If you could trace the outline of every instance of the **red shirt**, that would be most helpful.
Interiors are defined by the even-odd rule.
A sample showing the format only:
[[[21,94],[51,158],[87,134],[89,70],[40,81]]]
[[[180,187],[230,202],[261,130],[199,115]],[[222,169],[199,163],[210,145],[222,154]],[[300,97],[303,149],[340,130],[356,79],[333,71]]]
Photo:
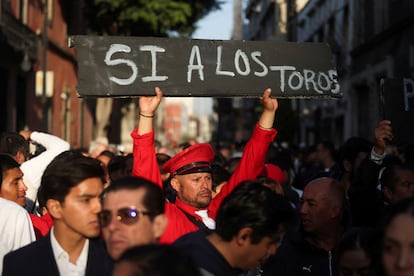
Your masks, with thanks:
[[[208,213],[211,218],[215,219],[217,211],[223,199],[242,181],[256,179],[263,169],[267,152],[269,145],[274,139],[277,133],[276,129],[268,130],[262,130],[257,123],[251,138],[245,146],[243,152],[242,157],[238,166],[229,180],[223,187],[220,193],[213,199],[208,207]],[[131,134],[133,141],[133,148],[134,162],[132,175],[144,178],[159,185],[162,189],[162,181],[160,172],[156,158],[154,143],[154,131],[143,135],[138,135],[135,128]],[[160,243],[171,243],[183,235],[199,229],[198,228],[177,206],[178,206],[201,221],[201,218],[193,213],[199,209],[182,202],[177,197],[175,205],[166,201],[166,215],[168,219],[168,224],[166,230],[160,239]]]

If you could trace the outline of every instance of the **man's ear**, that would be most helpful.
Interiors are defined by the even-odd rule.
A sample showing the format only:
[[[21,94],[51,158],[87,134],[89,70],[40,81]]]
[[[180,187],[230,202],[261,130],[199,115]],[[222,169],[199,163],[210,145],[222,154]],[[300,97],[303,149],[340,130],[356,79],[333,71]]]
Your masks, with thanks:
[[[393,194],[390,188],[386,186],[382,187],[382,192],[385,198],[388,203],[391,203],[392,195]]]
[[[178,192],[180,189],[180,183],[178,179],[176,178],[178,177],[172,177],[170,181],[171,186],[174,190]]]
[[[17,163],[21,164],[26,161],[26,157],[24,153],[22,151],[18,151],[17,154],[16,154],[14,159],[15,159]]]
[[[158,240],[160,237],[164,232],[166,228],[168,223],[168,219],[165,214],[159,214],[154,218],[153,223],[152,229],[153,231],[154,237]]]
[[[60,219],[62,216],[62,211],[61,204],[58,200],[52,199],[48,199],[46,203],[46,206],[47,210],[51,217],[52,217],[56,219]]]
[[[341,215],[341,208],[337,206],[333,206],[333,208],[332,206],[330,210],[331,218],[333,218],[340,217]]]
[[[345,172],[346,172],[350,173],[352,170],[352,164],[347,160],[343,160],[342,162]]]
[[[235,238],[235,239],[238,246],[242,246],[246,244],[247,243],[251,244],[251,236],[253,232],[252,228],[248,227],[247,227],[240,229]]]

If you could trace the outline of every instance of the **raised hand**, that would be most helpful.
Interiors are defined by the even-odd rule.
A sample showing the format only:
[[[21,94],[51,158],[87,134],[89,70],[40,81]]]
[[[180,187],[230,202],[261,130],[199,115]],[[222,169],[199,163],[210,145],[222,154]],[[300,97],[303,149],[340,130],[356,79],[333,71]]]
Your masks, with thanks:
[[[380,121],[376,128],[374,132],[375,136],[375,144],[374,149],[377,154],[383,154],[387,145],[393,138],[391,123],[389,120],[382,120],[384,121]]]
[[[262,98],[261,96],[260,99],[263,106],[263,112],[259,120],[259,125],[262,129],[269,130],[273,128],[273,125],[275,117],[275,113],[278,108],[278,100],[275,98],[271,98],[271,89],[269,88],[264,91]]]
[[[139,99],[139,109],[140,115],[149,116],[154,116],[155,113],[161,101],[163,96],[163,92],[162,91],[159,87],[155,87],[155,96],[141,96]]]

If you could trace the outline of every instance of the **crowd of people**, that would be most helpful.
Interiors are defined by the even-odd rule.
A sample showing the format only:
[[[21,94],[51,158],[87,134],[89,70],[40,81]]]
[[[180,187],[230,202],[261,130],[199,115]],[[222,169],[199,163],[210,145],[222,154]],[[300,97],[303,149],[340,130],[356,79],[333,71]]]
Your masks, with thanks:
[[[0,135],[0,268],[2,275],[138,275],[245,275],[318,275],[341,276],[414,275],[414,157],[412,144],[404,148],[392,146],[393,135],[391,121],[380,121],[373,132],[373,141],[354,136],[338,147],[329,141],[320,141],[307,148],[289,148],[278,145],[274,123],[278,107],[278,100],[271,97],[271,89],[266,89],[260,99],[263,111],[248,141],[237,148],[207,143],[188,142],[167,151],[155,140],[153,121],[163,97],[161,89],[157,87],[153,96],[139,97],[139,118],[137,127],[132,130],[133,153],[121,154],[108,147],[93,145],[90,150],[71,149],[69,143],[53,135],[34,131],[6,132]]]

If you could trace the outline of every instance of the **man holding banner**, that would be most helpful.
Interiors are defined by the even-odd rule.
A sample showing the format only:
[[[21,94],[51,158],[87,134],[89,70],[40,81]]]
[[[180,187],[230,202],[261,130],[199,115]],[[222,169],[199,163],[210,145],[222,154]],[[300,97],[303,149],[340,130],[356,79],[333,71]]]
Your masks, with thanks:
[[[277,133],[273,126],[276,111],[278,107],[278,101],[270,97],[271,89],[266,89],[260,99],[264,107],[263,112],[257,124],[249,141],[246,145],[240,163],[232,176],[223,188],[218,196],[213,199],[211,194],[212,186],[211,169],[210,165],[214,157],[214,152],[209,144],[196,144],[184,150],[172,158],[162,168],[170,173],[170,182],[177,195],[175,203],[166,202],[166,214],[168,218],[167,229],[161,237],[160,243],[171,243],[184,234],[201,229],[208,231],[215,228],[215,216],[221,202],[241,181],[256,178],[263,169],[267,150],[269,145],[274,139]],[[139,125],[131,134],[134,140],[134,160],[133,175],[145,178],[155,183],[162,187],[162,181],[155,154],[153,123],[153,118],[162,98],[163,92],[157,87],[155,91],[156,95],[151,97],[140,97],[139,103],[140,113]]]

